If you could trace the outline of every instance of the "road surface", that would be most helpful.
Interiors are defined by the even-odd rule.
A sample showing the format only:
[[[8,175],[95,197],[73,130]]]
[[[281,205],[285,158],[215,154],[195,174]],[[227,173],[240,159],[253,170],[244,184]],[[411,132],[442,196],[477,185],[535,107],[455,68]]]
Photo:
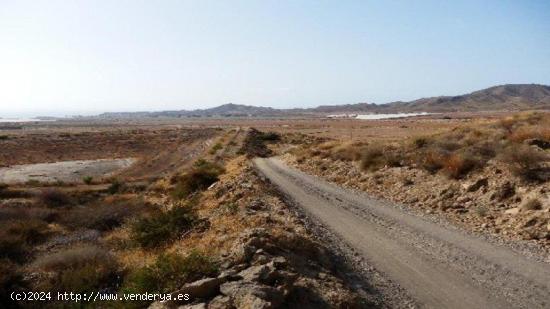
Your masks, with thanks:
[[[253,160],[258,170],[265,176],[310,217],[328,229],[341,240],[347,243],[378,271],[407,291],[420,307],[431,308],[550,308],[550,265],[527,258],[505,247],[496,245],[458,230],[442,226],[405,212],[389,202],[382,201],[338,187],[289,167],[276,158],[258,159]]]

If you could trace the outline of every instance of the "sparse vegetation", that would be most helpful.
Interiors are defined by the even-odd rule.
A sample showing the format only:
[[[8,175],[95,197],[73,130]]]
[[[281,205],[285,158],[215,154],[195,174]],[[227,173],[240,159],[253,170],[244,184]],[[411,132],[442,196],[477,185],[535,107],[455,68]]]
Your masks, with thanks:
[[[51,208],[67,206],[71,203],[68,195],[59,190],[55,189],[45,189],[38,195],[38,199],[40,203],[48,207],[53,207]]]
[[[248,158],[257,157],[266,157],[271,156],[273,152],[268,148],[266,144],[276,142],[281,139],[280,135],[274,132],[269,132],[265,133],[252,128],[248,133],[239,152],[242,154],[246,154]]]
[[[123,290],[132,293],[141,293],[145,292],[154,293],[166,293],[176,290],[188,282],[197,280],[203,277],[215,275],[218,271],[216,263],[213,259],[202,253],[193,250],[186,257],[178,254],[164,254],[159,256],[153,265],[139,269],[129,274],[124,283]]]
[[[124,184],[117,179],[113,179],[110,184],[107,190],[108,193],[110,194],[114,194],[118,193],[124,188]]]
[[[190,230],[197,221],[197,217],[192,206],[188,204],[185,206],[177,206],[166,212],[160,212],[137,220],[131,227],[131,238],[142,247],[146,248],[150,248],[162,245],[180,236],[185,232]]]
[[[93,180],[93,177],[91,176],[87,176],[83,177],[83,182],[88,185],[92,184]]]
[[[539,173],[543,166],[542,164],[548,160],[548,155],[540,152],[526,145],[519,145],[515,146],[510,146],[504,149],[501,155],[501,160],[510,166],[511,171],[516,175],[527,181],[535,181],[540,180]]]
[[[217,143],[210,149],[209,153],[212,154],[212,155],[217,153],[217,151],[223,148],[223,145],[222,144],[218,142],[219,143]]]
[[[36,287],[44,291],[50,291],[54,292],[61,291],[69,291],[77,293],[88,293],[111,287],[115,287],[118,282],[118,268],[117,263],[113,256],[105,250],[94,246],[84,246],[65,250],[42,257],[33,263],[32,268],[38,271],[52,274],[44,280],[38,283]]]
[[[224,168],[218,164],[201,159],[196,161],[190,171],[183,175],[175,178],[176,185],[171,194],[174,199],[179,200],[189,197],[192,194],[207,188],[219,179],[219,175],[224,172]]]
[[[100,230],[101,231],[108,231],[123,224],[125,220],[133,216],[140,214],[145,207],[142,201],[120,201],[111,203],[102,202],[92,205],[88,205],[72,209],[69,213],[61,217],[60,220],[64,225],[74,229],[84,228]]]

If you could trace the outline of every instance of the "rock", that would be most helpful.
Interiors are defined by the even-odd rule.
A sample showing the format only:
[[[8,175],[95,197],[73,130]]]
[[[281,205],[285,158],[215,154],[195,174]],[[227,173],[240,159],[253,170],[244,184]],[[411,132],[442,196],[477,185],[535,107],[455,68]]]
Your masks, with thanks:
[[[221,293],[229,297],[232,301],[234,306],[238,308],[246,308],[263,309],[276,308],[283,302],[283,293],[275,288],[269,286],[248,282],[237,281],[235,282],[231,282],[225,283],[220,286]]]
[[[272,263],[269,263],[264,265],[253,266],[240,272],[238,275],[243,278],[244,281],[251,282],[270,282],[274,278],[276,269]]]
[[[513,215],[517,215],[519,213],[520,209],[516,207],[514,208],[508,209],[503,212],[506,214]]]
[[[482,178],[472,183],[466,184],[464,185],[467,192],[473,192],[477,191],[482,187],[487,187],[488,185],[488,179],[486,178]]]
[[[496,199],[500,201],[507,199],[511,197],[515,194],[515,189],[513,184],[508,181],[501,186],[492,194],[491,199]]]
[[[192,299],[199,298],[208,298],[213,296],[219,293],[220,284],[224,283],[224,279],[218,278],[207,278],[190,283],[186,284],[176,293],[183,294],[189,294]]]
[[[208,309],[229,309],[234,308],[233,306],[230,298],[226,296],[218,295],[208,303]]]
[[[544,150],[550,149],[550,142],[545,140],[533,138],[534,139],[529,139],[525,140],[525,143],[531,146],[535,146]]]

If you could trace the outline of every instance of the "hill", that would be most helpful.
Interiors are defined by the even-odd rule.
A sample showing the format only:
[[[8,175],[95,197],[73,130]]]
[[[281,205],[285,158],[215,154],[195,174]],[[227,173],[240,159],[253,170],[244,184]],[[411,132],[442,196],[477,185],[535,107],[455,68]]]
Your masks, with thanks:
[[[488,88],[467,94],[454,96],[443,96],[424,98],[408,102],[399,101],[383,104],[363,103],[340,105],[328,105],[311,108],[277,109],[269,107],[261,107],[229,103],[217,107],[206,109],[152,112],[143,112],[105,113],[97,116],[103,118],[131,118],[154,117],[279,117],[302,116],[316,116],[339,113],[395,113],[418,112],[455,112],[478,111],[507,111],[537,109],[550,109],[550,86],[534,84],[508,84]]]

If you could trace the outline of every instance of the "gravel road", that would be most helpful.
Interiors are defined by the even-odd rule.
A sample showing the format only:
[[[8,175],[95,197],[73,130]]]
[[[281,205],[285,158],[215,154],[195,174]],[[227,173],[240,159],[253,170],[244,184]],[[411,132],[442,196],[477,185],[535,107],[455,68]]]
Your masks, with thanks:
[[[454,228],[439,225],[404,211],[390,202],[377,200],[336,186],[291,168],[275,158],[253,160],[257,169],[308,215],[321,224],[349,246],[380,273],[407,291],[420,307],[431,308],[550,308],[550,265],[522,255],[502,246],[497,245]]]

